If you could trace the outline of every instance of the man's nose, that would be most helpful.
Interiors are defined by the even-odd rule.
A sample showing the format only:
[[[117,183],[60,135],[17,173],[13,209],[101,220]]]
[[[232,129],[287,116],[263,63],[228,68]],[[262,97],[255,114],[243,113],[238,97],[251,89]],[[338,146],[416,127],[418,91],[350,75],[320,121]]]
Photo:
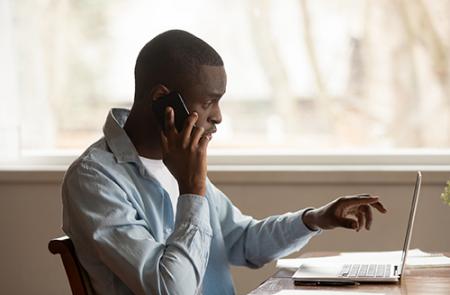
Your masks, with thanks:
[[[221,111],[219,107],[216,107],[211,113],[209,119],[210,122],[214,124],[220,124],[222,120],[222,118]]]

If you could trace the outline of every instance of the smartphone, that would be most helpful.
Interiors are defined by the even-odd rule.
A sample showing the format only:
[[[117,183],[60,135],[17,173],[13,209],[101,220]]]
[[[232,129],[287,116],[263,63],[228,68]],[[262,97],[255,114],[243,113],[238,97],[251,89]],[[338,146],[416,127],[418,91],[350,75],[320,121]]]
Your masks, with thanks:
[[[160,125],[162,130],[165,130],[166,110],[169,106],[173,108],[175,117],[175,126],[178,132],[181,132],[183,129],[185,121],[189,115],[189,112],[185,104],[181,95],[177,92],[170,92],[170,93],[161,97],[154,101],[152,105],[152,109],[154,113],[156,118]]]

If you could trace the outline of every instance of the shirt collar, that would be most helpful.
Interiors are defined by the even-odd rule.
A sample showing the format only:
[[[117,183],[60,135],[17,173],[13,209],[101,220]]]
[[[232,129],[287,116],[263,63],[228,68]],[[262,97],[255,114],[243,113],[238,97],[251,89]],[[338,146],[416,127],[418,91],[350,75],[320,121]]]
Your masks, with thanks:
[[[126,121],[130,112],[128,109],[114,108],[110,110],[103,128],[103,132],[108,146],[113,153],[118,163],[132,162],[135,163],[140,164],[139,156],[137,151],[123,128]]]

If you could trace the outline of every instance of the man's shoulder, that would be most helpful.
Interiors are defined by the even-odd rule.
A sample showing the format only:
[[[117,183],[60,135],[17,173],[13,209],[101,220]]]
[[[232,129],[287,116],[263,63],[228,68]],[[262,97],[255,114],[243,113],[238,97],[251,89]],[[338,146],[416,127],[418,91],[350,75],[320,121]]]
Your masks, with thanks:
[[[207,177],[206,180],[206,193],[208,197],[209,200],[213,203],[217,204],[221,203],[225,200],[228,199],[226,195],[218,188],[214,185],[212,181]]]
[[[65,175],[65,179],[75,174],[86,172],[92,173],[106,171],[111,171],[117,164],[114,155],[108,148],[105,138],[101,138],[86,149],[69,167]]]

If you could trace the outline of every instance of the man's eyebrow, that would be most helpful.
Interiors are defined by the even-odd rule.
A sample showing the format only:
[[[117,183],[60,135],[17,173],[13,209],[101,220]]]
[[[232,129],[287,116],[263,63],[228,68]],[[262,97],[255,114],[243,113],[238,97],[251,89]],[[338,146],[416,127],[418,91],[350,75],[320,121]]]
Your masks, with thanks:
[[[209,91],[208,93],[207,91],[207,96],[210,97],[220,99],[225,93],[226,92],[221,92]]]

